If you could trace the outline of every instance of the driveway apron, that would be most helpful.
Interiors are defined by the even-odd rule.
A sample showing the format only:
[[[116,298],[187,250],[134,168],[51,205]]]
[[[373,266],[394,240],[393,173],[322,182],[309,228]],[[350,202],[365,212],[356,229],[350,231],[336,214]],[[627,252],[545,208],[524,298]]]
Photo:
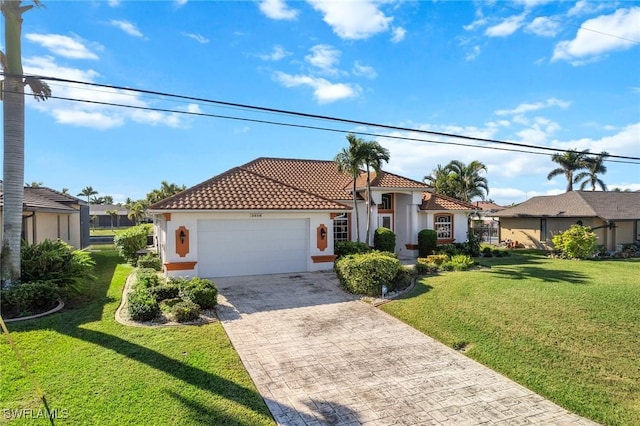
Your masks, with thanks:
[[[516,425],[522,424],[557,425],[592,425],[596,424],[565,410],[527,389],[440,343],[370,305],[341,291],[333,273],[317,272],[313,273],[221,278],[214,279],[220,290],[218,313],[224,327],[239,355],[278,424],[289,425]]]

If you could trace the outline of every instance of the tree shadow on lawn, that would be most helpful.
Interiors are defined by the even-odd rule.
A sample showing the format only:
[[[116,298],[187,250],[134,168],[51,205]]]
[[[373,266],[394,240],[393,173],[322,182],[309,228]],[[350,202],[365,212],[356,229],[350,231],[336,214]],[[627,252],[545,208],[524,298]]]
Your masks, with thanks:
[[[533,266],[517,266],[516,268],[502,269],[491,269],[489,273],[506,279],[515,280],[538,280],[549,283],[587,284],[588,280],[588,275],[577,271],[550,269]]]

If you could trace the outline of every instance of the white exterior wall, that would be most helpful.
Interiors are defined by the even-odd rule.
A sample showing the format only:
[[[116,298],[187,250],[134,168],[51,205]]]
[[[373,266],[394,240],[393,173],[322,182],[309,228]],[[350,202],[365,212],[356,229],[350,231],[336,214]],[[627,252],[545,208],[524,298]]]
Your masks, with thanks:
[[[467,241],[468,224],[467,217],[467,212],[438,211],[429,211],[425,212],[421,211],[419,214],[419,218],[420,230],[425,229],[434,229],[434,218],[436,214],[441,214],[445,213],[449,214],[453,214],[454,231],[454,243],[461,243]]]
[[[167,221],[160,215],[156,216],[155,233],[158,237],[163,263],[185,262],[198,262],[198,220],[253,220],[257,221],[273,219],[307,219],[309,224],[308,239],[307,271],[332,270],[333,262],[314,263],[311,256],[333,255],[333,226],[329,212],[248,212],[207,212],[181,213],[171,212],[171,220]],[[189,253],[184,257],[180,257],[176,252],[175,230],[183,225],[189,232]],[[323,252],[317,248],[317,227],[323,223],[327,228],[327,247]],[[195,268],[191,270],[166,271],[168,276],[199,276],[198,263],[196,263]],[[251,258],[246,260],[251,263]]]

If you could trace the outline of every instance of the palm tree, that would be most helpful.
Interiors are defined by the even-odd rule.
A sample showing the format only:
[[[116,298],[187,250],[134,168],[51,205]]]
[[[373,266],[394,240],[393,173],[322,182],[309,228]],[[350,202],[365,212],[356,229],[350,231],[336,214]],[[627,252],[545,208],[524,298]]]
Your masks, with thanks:
[[[162,181],[160,189],[155,189],[148,193],[146,199],[149,204],[153,204],[159,201],[169,197],[185,190],[186,186],[185,185],[179,186],[174,183],[169,184],[167,181]]]
[[[81,192],[76,195],[79,196],[86,196],[87,198],[87,202],[90,203],[90,197],[99,193],[91,187],[93,186],[88,186],[84,188],[83,188]]]
[[[106,196],[102,197],[104,204],[113,205],[114,203],[113,197],[109,195],[104,195]]]
[[[568,151],[562,154],[558,153],[552,154],[551,160],[561,166],[549,172],[547,179],[550,180],[559,175],[564,175],[567,180],[567,187],[566,192],[569,192],[573,190],[574,172],[586,168],[585,156],[586,156],[589,150],[588,149],[580,152],[573,150]]]
[[[599,154],[585,158],[586,164],[586,171],[580,172],[574,179],[574,183],[578,183],[579,181],[583,181],[580,186],[580,190],[584,190],[587,185],[591,184],[592,191],[596,191],[596,185],[600,186],[603,191],[607,191],[607,186],[598,176],[598,174],[606,174],[607,169],[604,163],[605,160],[610,154],[604,151]]]
[[[114,217],[115,219],[118,215],[118,214],[117,210],[106,210],[106,213],[110,215],[111,229],[112,231],[113,229],[113,225]]]
[[[432,187],[435,193],[451,196],[451,197],[455,197],[454,191],[452,187],[452,183],[451,179],[450,170],[445,166],[444,168],[442,165],[438,164],[436,168],[432,171],[431,175],[424,176],[423,181]]]
[[[487,168],[482,162],[475,160],[466,165],[462,162],[457,160],[452,160],[446,167],[450,173],[450,178],[456,198],[466,202],[470,201],[475,197],[479,197],[484,200],[485,196],[489,194],[488,182],[486,177],[480,175],[482,171],[486,172]]]
[[[360,234],[359,217],[357,204],[356,181],[361,172],[360,167],[364,165],[363,145],[364,141],[352,134],[348,134],[346,137],[349,143],[349,147],[343,149],[335,156],[334,161],[336,164],[339,172],[349,174],[352,179],[352,191],[353,203],[356,221],[356,228],[357,242],[361,242]]]
[[[145,217],[146,210],[144,205],[140,202],[136,202],[130,207],[129,212],[127,217],[135,222],[136,225],[138,225],[139,221],[143,218]]]
[[[37,78],[24,76],[21,58],[21,36],[23,13],[40,4],[38,0],[33,0],[33,5],[23,6],[21,1],[1,0],[0,7],[5,23],[5,44],[6,54],[0,51],[0,60],[5,74],[2,89],[4,137],[3,180],[3,259],[0,278],[9,282],[20,279],[20,258],[23,202],[24,196],[24,109],[25,104],[24,93],[24,85],[29,85],[36,100],[45,100],[52,94],[48,85]]]
[[[383,147],[377,141],[367,141],[369,142],[364,142],[362,146],[366,171],[367,218],[366,239],[366,243],[370,245],[370,235],[371,197],[370,192],[371,188],[370,183],[370,173],[372,168],[377,174],[381,171],[383,161],[388,163],[390,156],[389,150]]]
[[[69,193],[69,189],[65,187],[63,189],[62,187],[61,193],[63,194],[67,194]]]

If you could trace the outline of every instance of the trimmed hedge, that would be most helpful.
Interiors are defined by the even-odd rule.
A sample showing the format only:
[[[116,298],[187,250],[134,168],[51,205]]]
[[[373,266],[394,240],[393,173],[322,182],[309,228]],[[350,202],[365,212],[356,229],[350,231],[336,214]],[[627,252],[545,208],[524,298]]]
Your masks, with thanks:
[[[435,230],[429,229],[422,229],[418,234],[419,257],[424,258],[433,253],[437,246],[437,234]]]
[[[153,269],[156,271],[160,271],[162,268],[162,262],[158,255],[152,253],[148,253],[141,257],[137,261],[137,268],[148,268]]]
[[[371,252],[371,248],[366,244],[362,242],[343,241],[339,241],[334,244],[334,254],[340,257],[353,254],[359,254]]]
[[[149,288],[156,287],[162,284],[161,278],[154,269],[150,268],[141,268],[136,273],[136,288]]]
[[[184,300],[188,300],[198,305],[203,309],[213,308],[217,303],[217,296],[218,292],[217,288],[213,282],[209,280],[197,277],[195,277],[190,280],[183,279],[178,282],[179,292],[179,296]]]
[[[396,234],[390,229],[383,227],[375,229],[373,241],[375,250],[390,252],[395,252],[396,240]]]
[[[157,286],[148,288],[149,293],[154,296],[157,302],[178,297],[179,293],[179,289],[177,285],[166,283],[168,284],[164,284]]]
[[[9,289],[4,289],[0,292],[2,315],[9,318],[25,316],[43,312],[55,307],[60,297],[60,291],[54,283],[48,282],[25,282],[13,286]]]
[[[144,225],[138,225],[117,233],[114,238],[114,243],[119,254],[129,263],[136,266],[138,257],[137,252],[145,248],[147,241],[148,227]]]
[[[176,304],[171,308],[171,313],[176,321],[181,323],[184,322],[193,321],[199,318],[200,314],[200,306],[192,302],[187,300],[188,301],[183,301]]]
[[[160,312],[160,308],[156,298],[152,295],[148,289],[142,288],[138,288],[137,290],[129,293],[128,296],[128,311],[131,319],[137,321],[149,321],[157,317]]]
[[[402,269],[401,262],[393,256],[387,253],[374,251],[366,254],[357,254],[345,256],[337,260],[335,264],[338,277],[343,288],[350,293],[374,296],[380,296],[383,284],[391,291],[395,286],[396,279]]]

